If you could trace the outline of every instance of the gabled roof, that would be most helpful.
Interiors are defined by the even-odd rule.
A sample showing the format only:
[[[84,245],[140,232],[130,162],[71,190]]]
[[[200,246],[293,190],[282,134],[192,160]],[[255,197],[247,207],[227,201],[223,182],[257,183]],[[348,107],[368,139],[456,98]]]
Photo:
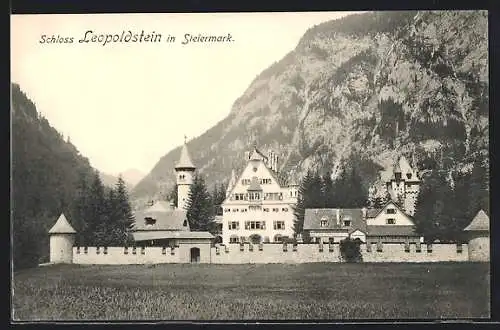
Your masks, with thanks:
[[[49,231],[49,234],[75,234],[76,232],[73,228],[69,223],[64,214],[61,214],[60,216],[54,225]]]
[[[389,225],[368,225],[366,235],[369,236],[419,236],[415,231],[414,226]]]
[[[367,209],[367,218],[374,218],[376,217],[384,210],[390,205],[393,206],[398,209],[399,213],[400,212],[407,217],[411,219],[413,218],[405,212],[398,204],[391,200],[387,202],[386,203],[382,208],[379,208]]]
[[[375,218],[383,209],[384,208],[367,208],[367,218]]]
[[[480,210],[471,222],[464,230],[465,231],[489,231],[490,227],[490,221],[488,215],[482,210]]]
[[[362,209],[344,209],[322,208],[320,209],[306,209],[304,217],[304,230],[328,230],[352,232],[358,229],[365,232],[366,224],[363,218]],[[343,220],[351,220],[351,225],[347,227],[343,225]],[[327,226],[322,228],[321,224],[321,220],[327,220]],[[339,212],[340,218],[339,223],[337,223],[337,209]]]
[[[135,212],[135,221],[133,229],[137,231],[156,231],[161,230],[184,231],[190,231],[189,224],[187,220],[187,214],[186,210],[178,209],[171,209],[167,202],[159,201],[150,207],[144,210]],[[156,219],[156,223],[151,225],[145,225],[145,217],[149,217]],[[186,219],[186,226],[184,226],[184,222]]]
[[[256,145],[254,145],[253,149],[250,153],[249,158],[251,160],[259,160],[261,159],[258,155],[262,157],[264,160],[268,160],[268,157],[263,153],[259,150],[258,150]]]
[[[262,188],[259,182],[259,181],[258,177],[254,176],[255,177],[252,177],[249,187],[246,189],[249,191],[262,191]]]
[[[175,169],[185,168],[190,169],[194,169],[196,168],[192,161],[187,148],[187,144],[185,142],[183,146],[184,147],[182,147],[179,160],[176,165]]]

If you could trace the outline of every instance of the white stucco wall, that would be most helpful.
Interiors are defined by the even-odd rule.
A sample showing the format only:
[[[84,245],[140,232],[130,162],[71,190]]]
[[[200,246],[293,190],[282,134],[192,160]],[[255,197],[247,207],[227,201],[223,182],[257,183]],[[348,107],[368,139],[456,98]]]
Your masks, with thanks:
[[[52,234],[50,237],[50,263],[72,263],[73,259],[73,253],[74,235],[70,234]]]

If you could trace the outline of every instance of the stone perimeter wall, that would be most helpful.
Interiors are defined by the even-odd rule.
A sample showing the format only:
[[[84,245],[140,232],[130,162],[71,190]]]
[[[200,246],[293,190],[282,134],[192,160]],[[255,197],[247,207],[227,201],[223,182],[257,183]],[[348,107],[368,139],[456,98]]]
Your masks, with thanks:
[[[225,264],[271,263],[303,263],[326,262],[341,262],[339,244],[334,242],[333,244],[301,244],[297,245],[269,244],[256,245],[246,244],[242,246],[235,244],[210,248],[210,256],[206,256],[208,249],[201,249],[200,263]],[[374,244],[369,245],[365,244],[360,245],[364,262],[464,262],[469,261],[468,248],[466,243],[459,246],[455,244],[435,244],[429,245],[421,244],[419,253],[417,244],[408,245],[396,243],[389,243],[380,245]],[[134,248],[112,247],[105,248],[87,247],[73,247],[73,264],[146,264],[169,263],[186,263],[190,262],[188,251],[183,251],[182,246],[177,248],[147,247],[143,249],[137,246],[134,253]]]

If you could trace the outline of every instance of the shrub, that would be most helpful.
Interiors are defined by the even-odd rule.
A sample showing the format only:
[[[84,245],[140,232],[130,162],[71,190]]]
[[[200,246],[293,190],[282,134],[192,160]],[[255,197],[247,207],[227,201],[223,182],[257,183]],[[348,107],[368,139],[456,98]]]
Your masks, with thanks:
[[[340,242],[340,249],[341,257],[344,262],[354,263],[363,261],[362,260],[361,249],[360,250],[361,240],[358,238],[354,240],[347,238],[341,241]]]

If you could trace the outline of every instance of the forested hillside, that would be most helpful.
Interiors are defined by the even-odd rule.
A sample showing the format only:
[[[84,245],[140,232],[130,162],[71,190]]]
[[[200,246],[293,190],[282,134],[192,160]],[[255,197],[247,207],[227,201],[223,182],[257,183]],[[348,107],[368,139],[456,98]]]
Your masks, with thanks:
[[[91,166],[88,159],[80,154],[76,147],[68,140],[64,140],[62,135],[38,112],[34,103],[24,94],[19,85],[12,84],[11,118],[12,124],[11,151],[12,151],[11,204],[13,242],[13,259],[15,267],[25,267],[48,261],[48,231],[63,211],[76,230],[81,229],[81,224],[85,216],[92,216],[89,212],[81,213],[81,199],[83,187],[92,187],[106,196],[110,193],[110,189],[103,186],[96,171]],[[96,205],[97,209],[105,205]]]

